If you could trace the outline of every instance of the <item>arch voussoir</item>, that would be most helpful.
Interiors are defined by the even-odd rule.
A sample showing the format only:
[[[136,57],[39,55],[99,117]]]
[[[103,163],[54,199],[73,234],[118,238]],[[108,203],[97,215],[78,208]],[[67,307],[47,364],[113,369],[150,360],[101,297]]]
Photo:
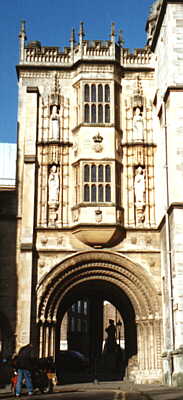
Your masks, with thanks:
[[[134,308],[136,314],[139,318],[142,314],[144,319],[149,315],[153,315],[158,313],[160,308],[159,305],[158,295],[150,280],[148,275],[141,266],[137,265],[127,258],[115,253],[103,251],[95,251],[93,252],[82,252],[69,258],[55,266],[55,267],[40,283],[38,289],[38,298],[39,302],[38,307],[38,319],[55,319],[59,304],[66,294],[79,284],[81,284],[85,281],[100,279],[98,280],[108,281],[112,283],[123,290],[129,298]]]

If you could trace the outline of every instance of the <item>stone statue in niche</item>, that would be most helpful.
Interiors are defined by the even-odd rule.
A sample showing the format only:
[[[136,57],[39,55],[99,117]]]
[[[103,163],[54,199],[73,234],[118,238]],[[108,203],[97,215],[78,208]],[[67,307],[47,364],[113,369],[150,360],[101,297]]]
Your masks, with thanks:
[[[143,223],[145,219],[145,213],[144,215],[145,205],[145,182],[144,171],[142,167],[140,166],[136,169],[135,173],[134,186],[135,198],[136,214],[137,222],[139,223]]]
[[[142,167],[140,165],[136,170],[134,183],[135,197],[136,205],[144,205],[145,185],[144,172]]]
[[[59,201],[59,178],[58,174],[57,167],[56,165],[52,165],[52,166],[50,170],[49,177],[48,187],[49,185],[49,205],[52,204],[53,204],[57,205]]]
[[[59,140],[59,115],[57,105],[53,105],[52,109],[51,120],[51,140]]]
[[[144,138],[144,132],[143,119],[141,113],[141,111],[139,107],[138,106],[135,110],[135,111],[133,119],[133,140],[138,141],[142,141]]]

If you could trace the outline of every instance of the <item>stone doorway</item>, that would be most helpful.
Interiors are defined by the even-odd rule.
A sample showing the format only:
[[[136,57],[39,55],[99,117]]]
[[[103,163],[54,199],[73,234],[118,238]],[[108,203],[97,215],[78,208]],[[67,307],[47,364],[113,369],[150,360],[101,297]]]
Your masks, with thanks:
[[[59,344],[61,340],[63,331],[62,326],[62,321],[66,312],[71,309],[75,304],[86,301],[88,305],[87,322],[88,326],[87,335],[80,335],[76,333],[76,337],[70,337],[71,333],[67,325],[67,333],[69,333],[67,350],[75,350],[83,352],[89,359],[93,361],[101,355],[103,350],[105,336],[104,333],[104,302],[106,301],[118,311],[118,316],[120,315],[124,325],[124,335],[126,359],[128,362],[128,359],[137,353],[137,337],[135,317],[135,313],[132,305],[125,293],[112,283],[110,282],[95,279],[84,282],[67,294],[63,300],[59,308],[58,313],[56,327],[56,353],[59,349]],[[82,317],[81,313],[72,314],[71,318],[75,317],[77,324],[77,319]],[[114,322],[118,322],[119,318]],[[119,338],[117,338],[118,343]]]
[[[40,356],[56,355],[60,348],[60,326],[65,314],[72,305],[80,299],[88,298],[93,305],[95,311],[89,319],[93,321],[90,327],[90,338],[88,350],[90,359],[98,357],[102,350],[103,334],[103,327],[101,323],[101,303],[106,300],[113,304],[119,311],[124,323],[125,340],[126,372],[127,377],[138,383],[152,382],[157,381],[161,382],[162,376],[161,353],[161,311],[158,294],[153,286],[149,277],[142,267],[134,263],[125,257],[109,251],[92,251],[81,253],[71,257],[56,266],[43,280],[38,289],[38,295],[39,307],[38,311],[39,327],[39,346]]]
[[[98,280],[90,280],[79,285],[67,295],[60,306],[56,326],[56,334],[55,338],[56,348],[55,357],[61,348],[62,336],[67,342],[67,346],[64,345],[62,350],[75,351],[79,352],[85,355],[89,361],[90,368],[90,372],[93,377],[105,379],[122,379],[124,375],[126,366],[128,363],[128,359],[137,353],[137,336],[135,322],[135,315],[133,307],[124,292],[111,283]],[[109,317],[114,317],[114,325],[116,328],[116,348],[108,354],[105,349],[104,342],[107,336],[105,329],[109,324],[109,320],[104,319],[105,309],[104,311],[106,301],[110,308]],[[124,336],[125,348],[119,347],[122,325],[124,326]],[[85,313],[82,314],[82,305],[87,304],[87,311],[85,305]],[[119,360],[123,356],[123,363]]]

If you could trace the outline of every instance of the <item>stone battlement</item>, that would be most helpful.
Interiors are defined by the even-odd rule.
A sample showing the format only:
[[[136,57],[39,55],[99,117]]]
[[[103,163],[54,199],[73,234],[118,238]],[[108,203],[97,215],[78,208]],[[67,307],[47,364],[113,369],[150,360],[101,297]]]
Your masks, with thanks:
[[[26,44],[25,42],[26,38],[24,25],[22,25],[21,31],[19,36],[20,42],[20,64],[32,65],[63,66],[71,66],[80,60],[93,61],[91,60],[100,61],[105,60],[118,62],[120,65],[129,67],[134,65],[151,67],[151,63],[152,55],[148,47],[140,49],[135,49],[133,53],[130,53],[129,49],[123,48],[123,39],[119,40],[117,44],[115,41],[114,29],[111,34],[111,40],[83,40],[84,34],[82,24],[79,36],[79,43],[76,43],[73,33],[70,42],[70,47],[65,47],[62,52],[59,47],[54,46],[50,47],[41,46],[40,41],[32,41]]]
[[[96,41],[92,41],[93,44],[90,44],[90,41],[84,41],[81,49],[80,44],[73,49],[66,47],[63,52],[57,47],[32,47],[31,43],[27,46],[25,46],[24,51],[23,64],[52,64],[71,65],[80,60],[80,59],[87,60],[93,60],[91,59],[100,60],[114,60],[118,61],[122,65],[143,65],[150,66],[151,61],[152,57],[150,50],[145,48],[143,49],[137,49],[132,53],[130,53],[129,49],[120,48],[116,43],[113,47],[113,43],[109,42]]]

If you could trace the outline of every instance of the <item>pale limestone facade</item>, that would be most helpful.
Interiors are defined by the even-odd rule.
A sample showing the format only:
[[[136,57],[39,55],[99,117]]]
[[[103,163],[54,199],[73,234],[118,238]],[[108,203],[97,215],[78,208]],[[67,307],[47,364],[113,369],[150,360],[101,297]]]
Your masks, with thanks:
[[[80,297],[88,297],[95,302],[100,297],[111,302],[119,311],[123,320],[127,365],[126,376],[137,383],[164,382],[177,385],[183,385],[183,352],[182,251],[183,221],[181,184],[183,180],[182,147],[182,135],[183,61],[182,57],[183,1],[156,1],[147,22],[148,46],[131,54],[123,46],[122,38],[115,44],[115,28],[112,24],[110,41],[84,41],[84,28],[81,22],[78,44],[72,32],[70,47],[61,52],[57,47],[42,47],[39,42],[26,42],[25,26],[22,22],[20,34],[20,61],[17,68],[19,88],[17,163],[17,240],[16,244],[17,288],[17,319],[14,327],[18,348],[31,340],[36,344],[40,356],[55,355],[60,339],[60,324],[69,306]]]

